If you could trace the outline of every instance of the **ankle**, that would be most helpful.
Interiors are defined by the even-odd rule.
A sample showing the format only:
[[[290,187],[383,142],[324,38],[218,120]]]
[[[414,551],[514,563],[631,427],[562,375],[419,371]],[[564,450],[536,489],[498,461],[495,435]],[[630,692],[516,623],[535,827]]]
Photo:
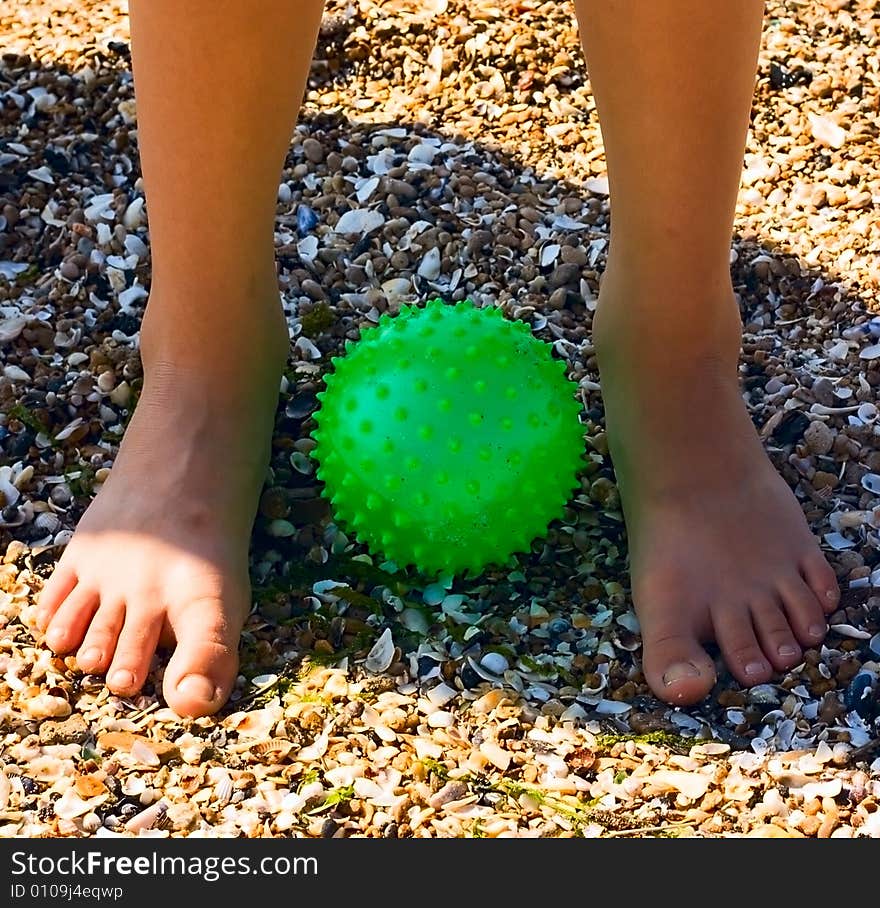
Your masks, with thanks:
[[[696,281],[690,275],[677,279],[669,274],[651,275],[635,270],[625,271],[609,267],[603,275],[597,308],[593,318],[592,335],[601,367],[613,366],[618,360],[626,368],[632,369],[634,356],[647,363],[687,369],[688,363],[695,367],[717,363],[720,371],[735,370],[741,349],[742,327],[738,306],[729,275],[707,275],[704,280]]]
[[[153,289],[142,323],[140,335],[141,356],[146,374],[162,365],[175,367],[181,372],[196,370],[214,375],[225,370],[232,372],[262,367],[274,372],[283,368],[289,351],[288,328],[275,281],[261,286],[238,291],[228,289],[212,293],[187,294],[177,287],[169,291]]]

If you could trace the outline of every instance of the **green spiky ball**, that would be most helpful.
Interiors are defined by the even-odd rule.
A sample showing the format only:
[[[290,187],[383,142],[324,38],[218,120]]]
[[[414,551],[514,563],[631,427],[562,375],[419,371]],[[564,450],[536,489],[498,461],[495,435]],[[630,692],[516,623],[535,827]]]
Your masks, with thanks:
[[[515,552],[528,550],[533,539],[544,534],[550,521],[560,516],[576,485],[584,446],[574,383],[565,378],[563,361],[551,357],[551,346],[535,337],[524,322],[506,320],[496,307],[478,309],[469,301],[451,305],[435,299],[424,308],[402,307],[397,317],[383,316],[377,327],[365,330],[357,343],[346,343],[346,356],[333,358],[334,372],[326,376],[313,434],[318,472],[337,521],[371,549],[402,566],[412,565],[425,574],[479,572],[488,565],[504,563]]]

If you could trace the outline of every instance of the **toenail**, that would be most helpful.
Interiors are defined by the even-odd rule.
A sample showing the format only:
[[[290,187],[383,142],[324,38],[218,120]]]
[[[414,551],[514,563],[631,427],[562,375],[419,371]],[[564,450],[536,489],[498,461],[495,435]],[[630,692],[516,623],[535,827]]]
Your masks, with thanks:
[[[814,624],[809,626],[809,631],[810,635],[814,637],[819,637],[824,636],[827,630],[826,625],[820,624]]]
[[[46,633],[46,642],[53,648],[59,645],[63,640],[65,636],[65,629],[58,627],[54,627]]]
[[[764,673],[769,669],[766,663],[759,661],[747,663],[744,669],[745,674],[750,676],[753,675],[758,675]]]
[[[788,644],[784,644],[779,646],[777,651],[780,656],[784,657],[788,657],[797,655],[798,649],[794,645]]]
[[[198,701],[205,702],[211,702],[216,698],[218,693],[216,687],[213,682],[203,675],[191,674],[184,677],[178,684],[178,691],[186,696]]]
[[[671,685],[686,678],[700,677],[700,670],[693,664],[688,662],[686,663],[677,663],[671,666],[663,675],[663,680],[666,685]]]
[[[79,662],[84,665],[93,665],[100,662],[102,654],[101,650],[96,647],[90,647],[81,653],[78,659]]]
[[[122,689],[128,689],[134,686],[134,677],[133,673],[127,670],[117,670],[111,675],[109,679],[111,687]]]

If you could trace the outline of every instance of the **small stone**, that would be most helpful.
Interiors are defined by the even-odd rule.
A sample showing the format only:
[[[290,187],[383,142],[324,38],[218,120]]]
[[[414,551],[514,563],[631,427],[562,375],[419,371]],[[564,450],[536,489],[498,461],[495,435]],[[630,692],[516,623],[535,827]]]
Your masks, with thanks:
[[[324,159],[324,150],[322,144],[317,140],[311,137],[304,140],[302,144],[303,151],[305,156],[308,161],[314,164],[321,163]]]
[[[577,265],[573,263],[564,263],[557,266],[549,277],[549,286],[554,289],[568,286],[575,287],[580,279],[581,272],[581,268]]]
[[[455,780],[448,782],[441,788],[431,796],[428,803],[430,807],[436,810],[451,802],[460,800],[467,796],[469,791],[467,784],[460,781]]]
[[[564,287],[559,287],[553,291],[548,299],[547,304],[548,308],[552,310],[561,310],[565,308],[568,294],[568,290]]]
[[[166,817],[176,831],[191,831],[197,828],[201,820],[201,815],[197,807],[191,802],[186,802],[170,804],[167,810]]]
[[[825,422],[818,420],[813,420],[804,432],[803,441],[808,450],[812,453],[822,455],[827,454],[832,448],[834,441],[834,433]]]
[[[48,693],[41,693],[27,700],[24,705],[25,710],[29,716],[36,719],[61,718],[69,716],[72,711],[71,705],[65,698],[52,695]]]
[[[84,718],[81,714],[77,713],[62,721],[46,720],[40,723],[39,732],[40,743],[47,746],[69,744],[80,744],[84,742],[90,733]]]
[[[60,268],[60,275],[67,280],[72,281],[78,280],[81,274],[79,267],[73,261],[65,261]]]
[[[164,764],[173,759],[179,758],[180,754],[178,746],[172,742],[152,739],[145,736],[125,731],[119,732],[105,732],[98,737],[97,744],[101,750],[106,752],[121,751],[130,754],[134,745],[139,744],[151,750],[158,758],[160,764]]]
[[[819,490],[826,488],[832,489],[836,486],[838,479],[837,475],[835,474],[824,471],[816,471],[812,479],[812,484],[814,489]]]
[[[813,383],[812,392],[816,402],[829,407],[835,406],[836,402],[833,383],[829,380],[825,378],[820,378]]]

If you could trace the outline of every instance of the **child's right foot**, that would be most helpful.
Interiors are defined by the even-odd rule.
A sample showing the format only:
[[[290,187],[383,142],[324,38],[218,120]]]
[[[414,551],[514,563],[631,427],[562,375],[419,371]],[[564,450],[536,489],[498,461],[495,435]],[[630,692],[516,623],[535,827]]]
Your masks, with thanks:
[[[271,302],[261,329],[256,303],[250,306],[251,320],[237,333],[224,326],[226,339],[210,336],[220,319],[205,319],[202,344],[182,344],[161,328],[161,315],[146,315],[142,346],[146,380],[138,405],[126,432],[110,476],[81,519],[74,536],[39,597],[37,620],[50,647],[58,653],[74,653],[82,670],[106,674],[108,688],[119,695],[132,695],[141,689],[160,640],[176,646],[163,678],[166,702],[179,714],[197,716],[215,712],[226,701],[237,674],[239,635],[251,605],[248,566],[249,539],[259,494],[265,478],[280,377],[287,352],[286,324]],[[151,300],[150,313],[162,311],[161,302]],[[176,319],[184,318],[186,307],[178,306]]]

